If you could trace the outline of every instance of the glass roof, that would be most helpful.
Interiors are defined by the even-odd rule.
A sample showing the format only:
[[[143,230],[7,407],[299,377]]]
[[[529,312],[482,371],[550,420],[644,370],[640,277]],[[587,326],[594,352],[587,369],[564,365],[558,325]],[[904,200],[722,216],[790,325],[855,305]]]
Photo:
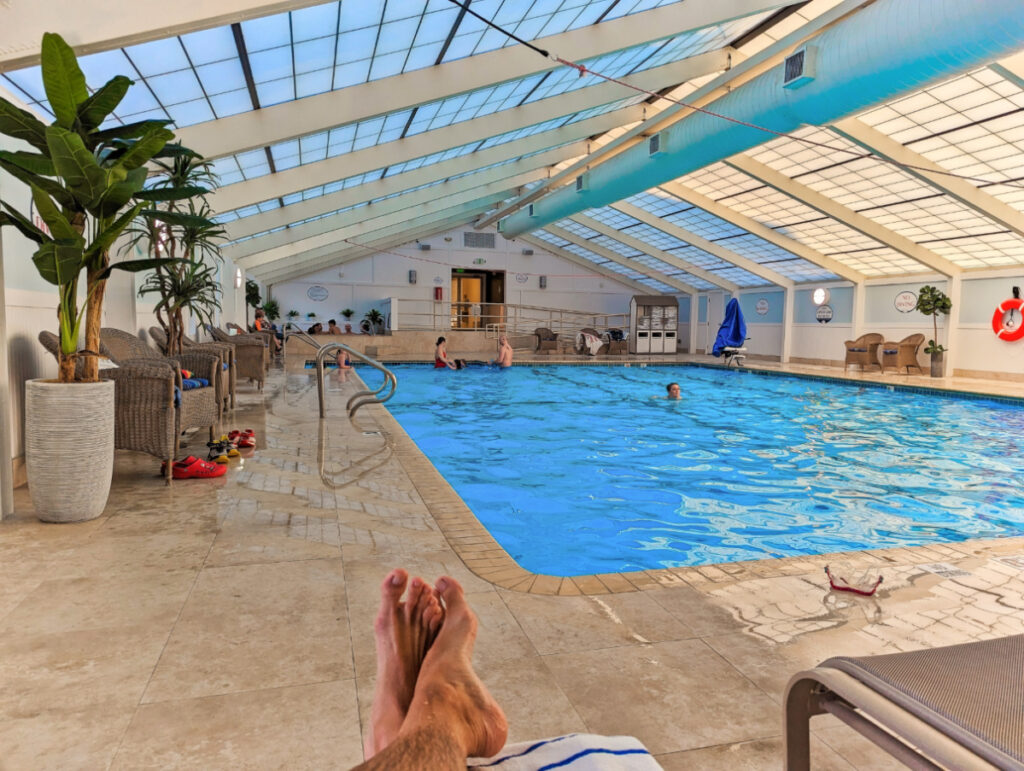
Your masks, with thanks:
[[[670,294],[679,291],[672,287],[629,267],[603,257],[583,247],[579,246],[545,230],[541,229],[530,234],[534,236],[603,267],[651,287],[662,293]]]

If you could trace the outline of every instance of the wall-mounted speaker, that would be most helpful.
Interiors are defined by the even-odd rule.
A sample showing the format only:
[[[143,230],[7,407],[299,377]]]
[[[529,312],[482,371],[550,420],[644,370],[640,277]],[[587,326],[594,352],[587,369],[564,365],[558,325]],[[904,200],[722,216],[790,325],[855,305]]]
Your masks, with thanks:
[[[419,243],[418,246],[419,250],[423,251],[427,251],[431,250],[431,245],[427,243]]]
[[[525,256],[531,256],[534,254],[534,250],[529,248],[524,248],[521,253]]]
[[[547,276],[541,275],[539,278],[539,287],[544,290],[547,286]]]
[[[409,284],[417,284],[417,270],[408,270],[408,280]]]

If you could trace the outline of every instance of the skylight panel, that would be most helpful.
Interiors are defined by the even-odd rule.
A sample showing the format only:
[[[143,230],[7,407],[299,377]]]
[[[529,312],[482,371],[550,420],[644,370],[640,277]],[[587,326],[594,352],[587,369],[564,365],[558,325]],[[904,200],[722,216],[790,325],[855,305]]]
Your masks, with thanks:
[[[237,60],[237,50],[230,26],[226,25],[219,27],[188,33],[181,36],[181,40],[193,65],[197,67],[201,65],[231,59]]]
[[[178,70],[190,69],[191,67],[183,47],[177,37],[171,37],[124,48],[126,55],[131,59],[140,75],[147,77]]]
[[[166,108],[170,118],[178,125],[190,125],[214,119],[215,115],[210,105],[205,98],[175,105],[171,105]]]
[[[338,28],[340,3],[331,2],[299,9],[292,12],[291,17],[291,30],[293,39],[297,42],[310,40],[328,35],[333,43],[333,34]]]
[[[227,59],[197,66],[195,71],[203,88],[208,95],[218,94],[236,90],[246,89],[246,84],[240,62],[237,58]],[[248,107],[251,109],[251,100]]]
[[[335,53],[335,41],[333,37],[319,38],[297,43],[293,46],[295,65],[295,72],[299,74],[323,70],[328,72],[328,83],[330,82],[329,73],[334,63]]]
[[[241,27],[250,57],[255,53],[281,47],[289,47],[292,42],[288,13],[281,13],[270,16],[252,19],[241,22]]]
[[[249,53],[249,59],[254,80],[258,87],[266,82],[293,77],[292,51],[290,46],[282,46],[271,49]]]

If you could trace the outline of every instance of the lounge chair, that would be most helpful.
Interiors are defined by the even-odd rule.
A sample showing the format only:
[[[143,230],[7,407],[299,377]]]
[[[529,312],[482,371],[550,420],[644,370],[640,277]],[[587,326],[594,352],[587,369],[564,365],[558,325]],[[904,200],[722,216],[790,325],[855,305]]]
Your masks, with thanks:
[[[238,377],[248,378],[257,382],[259,390],[263,389],[265,377],[270,361],[270,353],[266,336],[255,334],[244,334],[232,335],[212,325],[207,325],[207,329],[215,341],[235,345]]]
[[[549,352],[558,352],[558,335],[547,328],[536,328],[534,334],[537,338],[536,353]]]
[[[170,356],[164,356],[147,345],[134,335],[114,328],[101,328],[100,333],[101,342],[114,362],[119,366],[129,366],[141,363],[157,366],[169,366],[174,376],[174,385],[178,390],[177,433],[194,428],[208,428],[211,441],[219,427],[220,413],[216,386],[221,362],[220,357],[208,352],[197,351]],[[190,370],[195,378],[200,378],[212,384],[204,387],[187,388],[181,373],[182,368]]]
[[[883,335],[875,333],[862,334],[857,340],[844,342],[845,350],[844,373],[851,364],[859,365],[863,371],[868,366],[873,365],[881,368],[878,358],[878,349],[883,341]]]
[[[1010,637],[911,652],[857,658],[841,657],[827,660],[814,669],[797,674],[790,680],[785,697],[786,767],[789,771],[809,769],[809,717],[829,712],[864,735],[909,767],[920,769],[1024,769],[1024,634]]]
[[[202,343],[186,342],[183,336],[183,346],[191,352],[207,352],[218,356],[221,360],[219,373],[220,377],[216,385],[222,416],[224,409],[235,407],[236,368],[234,347],[228,344],[220,343]],[[166,334],[162,327],[152,326],[148,330],[148,334],[162,352],[166,355],[168,350]]]
[[[915,367],[923,373],[916,354],[925,339],[925,335],[918,333],[909,336],[898,342],[884,341],[881,346],[881,368],[884,373],[886,367],[896,367],[897,373],[905,367],[909,376],[909,367]]]

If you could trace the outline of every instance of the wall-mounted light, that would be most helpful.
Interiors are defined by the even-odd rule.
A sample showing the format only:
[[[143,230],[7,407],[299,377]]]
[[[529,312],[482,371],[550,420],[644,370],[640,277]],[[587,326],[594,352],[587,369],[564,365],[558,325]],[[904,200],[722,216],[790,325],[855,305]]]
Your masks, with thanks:
[[[417,270],[408,270],[408,280],[409,284],[417,284]]]
[[[547,276],[541,275],[539,278],[539,288],[544,289],[547,287]]]
[[[830,298],[830,293],[828,289],[823,287],[813,289],[812,298],[814,305],[819,306],[827,304]]]
[[[241,268],[236,268],[234,280],[234,285],[236,289],[241,288],[243,283],[243,273]]]
[[[529,248],[524,248],[521,253],[525,256],[531,256],[534,254],[534,250]]]

